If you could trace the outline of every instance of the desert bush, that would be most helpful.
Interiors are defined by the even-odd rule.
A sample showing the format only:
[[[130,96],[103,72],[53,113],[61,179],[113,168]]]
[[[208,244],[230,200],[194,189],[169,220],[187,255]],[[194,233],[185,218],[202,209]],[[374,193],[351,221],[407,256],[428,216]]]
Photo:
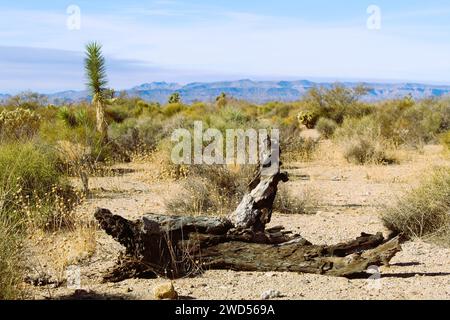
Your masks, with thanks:
[[[109,123],[113,123],[113,122],[117,123],[121,123],[131,116],[130,115],[127,109],[126,111],[125,108],[119,105],[110,105],[105,109],[105,113],[106,121]]]
[[[410,96],[403,99],[388,101],[382,103],[378,106],[377,111],[374,116],[380,127],[380,132],[382,136],[397,145],[405,145],[413,147],[421,146],[425,144],[437,142],[439,135],[448,130],[450,121],[450,104],[445,101],[426,100],[419,102],[415,102]]]
[[[277,194],[274,203],[273,210],[280,213],[287,214],[314,214],[319,203],[319,199],[317,195],[310,190],[303,190],[298,196],[294,196],[286,184],[279,185]]]
[[[113,140],[124,150],[128,152],[142,152],[144,153],[153,151],[161,140],[165,137],[163,127],[160,121],[156,121],[151,118],[139,118],[141,119],[130,118],[121,123],[113,123],[109,128],[108,134],[109,138]]]
[[[351,137],[342,143],[344,150],[344,157],[351,163],[360,165],[365,164],[391,164],[395,162],[395,160],[387,155],[385,151],[385,147],[383,145],[380,141],[373,140],[369,137],[365,136],[355,136]]]
[[[301,136],[301,132],[296,126],[292,126],[287,128],[281,128],[280,132],[280,136],[281,158],[282,162],[303,161],[311,161],[313,158],[319,144],[318,140],[311,138],[305,138]]]
[[[123,153],[121,149],[112,142],[105,144],[102,136],[95,128],[95,122],[91,116],[90,112],[84,109],[79,109],[75,114],[78,120],[79,125],[75,127],[69,127],[61,120],[50,122],[46,122],[42,123],[39,133],[37,142],[40,144],[55,146],[55,151],[63,151],[56,154],[63,167],[68,170],[63,172],[68,172],[72,171],[70,167],[77,164],[69,161],[71,158],[66,158],[66,153],[71,154],[67,148],[60,148],[62,143],[66,146],[70,145],[75,146],[77,150],[81,150],[85,151],[78,158],[83,157],[85,161],[93,165],[99,162],[106,162],[115,160],[122,161],[127,158]]]
[[[337,129],[335,135],[336,139],[343,149],[344,156],[349,162],[357,164],[365,164],[369,163],[378,164],[391,164],[397,162],[394,156],[388,153],[389,147],[390,147],[388,142],[381,134],[380,126],[372,115],[361,118],[347,118],[344,122],[341,128]]]
[[[17,109],[10,111],[4,110],[0,112],[0,141],[27,139],[32,138],[36,134],[39,129],[40,121],[40,116],[34,112],[27,109]]]
[[[344,120],[345,117],[361,117],[369,114],[374,110],[371,106],[361,102],[360,98],[368,92],[367,88],[360,86],[353,88],[346,88],[344,85],[336,84],[330,88],[320,87],[310,89],[303,100],[304,104],[301,111],[298,116],[299,121],[310,129],[315,127],[317,121],[321,118],[326,118],[334,120],[336,123],[341,124]]]
[[[166,204],[167,209],[172,213],[197,215],[202,214],[228,214],[235,210],[247,190],[247,184],[249,183],[255,168],[249,165],[241,167],[230,168],[226,166],[217,165],[211,166],[198,165],[196,166],[191,166],[189,172],[189,176],[184,184],[184,193],[174,198],[169,200]]]
[[[14,213],[19,217],[25,218],[31,223],[39,227],[48,228],[60,227],[72,222],[68,213],[77,200],[77,196],[67,182],[57,167],[55,155],[50,148],[38,147],[30,142],[21,144],[9,144],[0,146],[0,195],[3,209]]]
[[[61,107],[59,111],[58,112],[58,116],[68,127],[72,127],[73,128],[79,125],[79,123],[75,113],[72,109],[70,109],[67,107]]]
[[[5,104],[14,108],[19,108],[32,110],[36,110],[43,107],[48,105],[48,98],[44,95],[38,93],[27,91],[28,92],[23,92],[16,95],[10,98]]]
[[[331,138],[338,126],[336,122],[333,120],[325,118],[320,118],[317,123],[315,127],[324,138]]]
[[[450,231],[450,169],[447,167],[436,169],[433,173],[425,178],[421,186],[407,193],[398,200],[396,204],[386,208],[382,216],[382,220],[387,228],[397,233],[401,233],[410,238],[419,237],[440,236],[444,235],[446,243],[450,245],[449,229]]]
[[[0,300],[10,300],[23,298],[24,291],[19,287],[23,280],[24,271],[21,259],[23,235],[20,227],[18,223],[9,218],[7,212],[0,209]]]
[[[159,103],[148,103],[144,101],[140,100],[136,103],[136,108],[133,108],[133,112],[135,117],[138,117],[142,115],[147,116],[154,116],[158,114],[161,110],[161,107]]]
[[[450,130],[446,132],[447,133],[442,134],[440,140],[443,145],[448,149],[446,150],[450,150]]]
[[[161,109],[162,112],[165,116],[170,118],[171,117],[187,109],[188,108],[184,105],[180,103],[171,103]]]

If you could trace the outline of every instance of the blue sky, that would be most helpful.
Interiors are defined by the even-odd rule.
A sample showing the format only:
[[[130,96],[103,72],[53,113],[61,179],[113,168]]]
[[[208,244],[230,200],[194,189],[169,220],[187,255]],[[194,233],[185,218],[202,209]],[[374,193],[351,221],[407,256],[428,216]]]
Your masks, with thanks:
[[[33,0],[10,1],[0,0],[0,93],[16,93],[27,89],[43,92],[53,92],[72,89],[79,90],[84,88],[83,49],[87,42],[94,40],[102,42],[107,59],[110,85],[118,89],[128,88],[145,82],[163,81],[184,83],[198,81],[233,80],[247,78],[258,80],[305,79],[324,81],[362,80],[373,81],[409,81],[450,84],[450,1],[396,0],[339,0],[279,0],[275,1],[257,0],[155,0],[139,1]],[[80,30],[68,30],[67,22],[71,17],[66,8],[74,4],[81,9]],[[366,26],[371,14],[366,11],[371,4],[381,9],[380,22],[381,29],[371,30]]]

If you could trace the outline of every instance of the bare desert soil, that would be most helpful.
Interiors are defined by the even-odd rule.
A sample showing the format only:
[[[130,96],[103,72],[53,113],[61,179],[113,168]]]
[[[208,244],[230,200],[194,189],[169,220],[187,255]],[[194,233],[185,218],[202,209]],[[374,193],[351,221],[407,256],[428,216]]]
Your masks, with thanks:
[[[180,296],[187,299],[260,299],[262,292],[273,289],[279,291],[285,299],[450,299],[450,249],[420,240],[404,243],[403,250],[393,259],[391,267],[381,267],[379,275],[374,274],[371,279],[347,279],[308,274],[282,273],[255,273],[224,271],[206,271],[201,277],[176,280],[174,284]],[[374,233],[381,231],[387,233],[379,218],[382,206],[393,201],[405,191],[418,183],[422,174],[436,165],[449,165],[434,147],[430,147],[397,165],[389,166],[355,166],[321,157],[321,161],[306,163],[293,163],[288,166],[291,177],[288,187],[294,195],[306,192],[314,194],[319,204],[314,215],[286,215],[274,214],[272,225],[282,225],[317,244],[335,243],[357,237],[361,232]],[[93,241],[95,250],[92,256],[88,252],[89,245],[70,246],[71,239],[55,235],[51,241],[38,237],[31,239],[29,269],[30,276],[47,276],[51,284],[38,286],[28,285],[32,299],[60,299],[75,298],[98,299],[153,299],[153,288],[167,280],[161,279],[132,279],[117,283],[102,283],[102,273],[113,265],[122,247],[103,232],[99,230],[94,233]],[[115,166],[125,173],[110,177],[92,178],[90,183],[95,195],[79,208],[79,213],[91,218],[96,207],[104,207],[127,218],[135,218],[145,213],[166,213],[164,201],[178,193],[182,188],[180,182],[168,182],[155,179],[151,165],[147,163],[132,163]],[[56,268],[57,260],[73,255],[81,275],[81,290],[77,291],[62,281],[58,286],[51,279],[64,280],[65,270]]]

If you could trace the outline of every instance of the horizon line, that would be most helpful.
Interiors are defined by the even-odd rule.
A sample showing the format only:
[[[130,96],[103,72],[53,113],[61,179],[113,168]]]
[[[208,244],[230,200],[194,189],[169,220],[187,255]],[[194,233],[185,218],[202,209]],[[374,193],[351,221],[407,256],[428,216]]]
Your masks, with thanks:
[[[264,78],[259,79],[244,77],[239,79],[231,80],[197,81],[187,82],[176,82],[163,80],[157,81],[145,82],[126,88],[115,89],[117,91],[127,91],[146,84],[164,83],[167,84],[176,84],[184,87],[193,84],[204,84],[225,83],[246,81],[250,81],[255,83],[268,82],[278,83],[281,82],[298,82],[307,81],[318,85],[329,84],[364,84],[387,85],[397,85],[408,84],[430,86],[450,87],[450,82],[430,81],[413,80],[391,79],[354,79],[350,78],[346,79],[340,79],[329,77],[319,77],[299,78],[285,77],[287,78],[277,77],[264,79]],[[27,92],[40,93],[38,94],[50,95],[67,92],[83,92],[88,90],[86,89],[64,89],[52,91],[38,91],[31,89],[19,89],[13,91],[14,93],[0,91],[0,94],[12,96]],[[110,88],[114,89],[112,86]]]

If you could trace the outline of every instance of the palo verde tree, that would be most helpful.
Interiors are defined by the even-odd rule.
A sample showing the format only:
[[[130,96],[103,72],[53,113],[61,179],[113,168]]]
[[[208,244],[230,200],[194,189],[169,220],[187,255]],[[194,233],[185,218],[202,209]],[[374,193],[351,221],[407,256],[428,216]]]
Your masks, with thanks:
[[[102,53],[102,46],[96,42],[92,42],[86,45],[85,69],[87,80],[88,80],[87,85],[92,97],[92,103],[96,109],[96,127],[98,132],[102,134],[103,138],[106,138],[107,132],[107,124],[105,118],[105,107],[107,100],[107,82],[105,60]]]

